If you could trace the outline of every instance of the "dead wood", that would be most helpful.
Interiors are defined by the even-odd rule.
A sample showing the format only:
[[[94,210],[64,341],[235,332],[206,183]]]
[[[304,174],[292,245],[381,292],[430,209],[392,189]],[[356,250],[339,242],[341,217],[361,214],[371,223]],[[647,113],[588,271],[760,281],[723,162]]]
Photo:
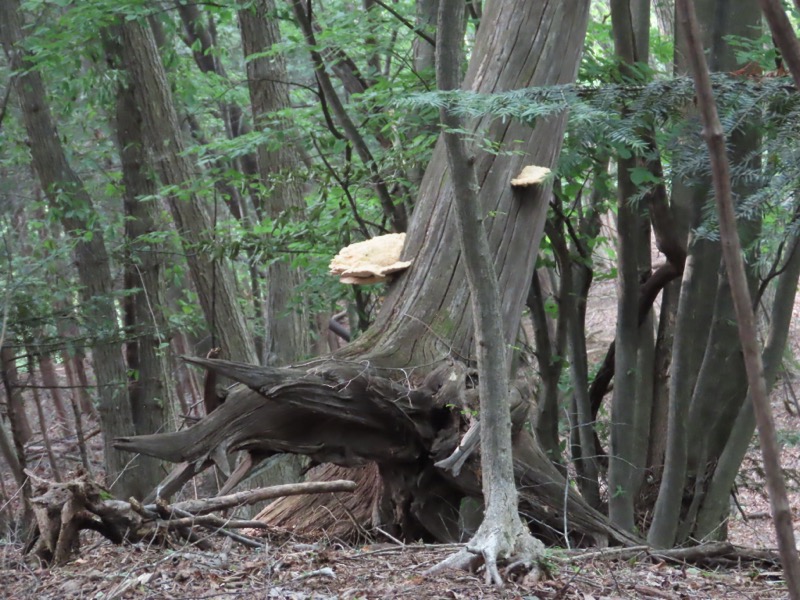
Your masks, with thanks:
[[[392,462],[417,460],[434,438],[432,393],[428,389],[410,390],[360,363],[330,361],[309,370],[269,368],[208,359],[189,360],[244,384],[233,389],[222,405],[191,428],[173,433],[117,439],[115,447],[175,462],[205,461],[216,447],[226,443],[229,451],[245,449],[264,457],[287,452],[307,455],[315,461],[355,466],[374,460]]]
[[[41,479],[26,470],[26,474],[37,484],[37,494],[31,501],[38,531],[30,552],[46,564],[63,564],[79,551],[80,530],[89,529],[96,530],[114,543],[133,542],[143,539],[138,535],[144,524],[142,517],[132,510],[128,503],[114,500],[109,492],[83,474],[65,483],[52,483]]]
[[[341,492],[353,492],[357,486],[353,481],[338,480],[334,481],[308,482],[280,485],[211,498],[190,500],[177,503],[173,506],[180,510],[189,512],[195,515],[201,515],[238,506],[247,505],[284,496],[304,494],[311,494]]]
[[[457,362],[444,362],[423,378],[392,380],[397,371],[372,368],[366,363],[333,359],[313,362],[300,368],[272,368],[206,359],[188,360],[244,384],[232,388],[223,404],[191,428],[181,432],[119,439],[117,447],[183,463],[159,489],[162,496],[211,464],[220,451],[249,450],[253,464],[277,452],[303,453],[319,463],[332,463],[312,469],[308,477],[321,481],[344,477],[358,480],[359,492],[341,498],[328,493],[313,497],[282,498],[265,509],[258,517],[271,524],[299,532],[325,531],[328,535],[353,540],[378,527],[399,539],[424,539],[442,542],[461,542],[460,503],[466,497],[481,499],[480,455],[461,456],[461,468],[456,475],[435,465],[453,454],[472,422],[478,402],[475,373]],[[525,381],[517,381],[511,389],[515,471],[520,493],[520,508],[539,535],[551,542],[598,543],[638,544],[642,541],[613,527],[604,516],[587,505],[548,460],[526,427],[533,394]]]
[[[648,559],[658,562],[666,561],[681,564],[693,564],[706,567],[723,566],[729,566],[731,562],[740,564],[744,563],[764,567],[775,567],[780,565],[780,557],[776,551],[739,547],[727,542],[712,542],[689,547],[666,549],[657,549],[644,545],[635,546],[624,548],[611,548],[587,552],[583,551],[569,552],[566,559],[571,563],[575,561],[608,560],[628,561],[634,559],[638,560]]]
[[[378,513],[377,509],[383,490],[377,465],[372,463],[364,466],[347,468],[331,464],[320,465],[313,468],[306,474],[306,481],[325,481],[340,478],[346,478],[355,482],[358,492],[346,495],[322,494],[318,496],[294,496],[285,498],[267,505],[255,518],[267,522],[271,525],[298,534],[323,534],[330,538],[352,541],[359,538],[367,538],[371,529],[381,523],[373,522]]]
[[[68,561],[80,551],[80,531],[87,529],[94,530],[116,544],[134,544],[145,540],[157,543],[167,543],[172,537],[194,544],[203,549],[212,548],[207,535],[198,535],[196,527],[202,527],[215,535],[225,536],[249,547],[263,547],[264,542],[228,530],[239,528],[266,528],[265,523],[223,518],[207,513],[290,494],[353,491],[356,483],[349,481],[320,482],[264,488],[218,498],[183,502],[171,505],[161,500],[155,504],[143,505],[134,499],[129,502],[115,500],[107,490],[84,473],[65,483],[45,481],[26,470],[26,474],[37,484],[37,495],[31,500],[38,530],[29,552],[46,564],[60,565]]]

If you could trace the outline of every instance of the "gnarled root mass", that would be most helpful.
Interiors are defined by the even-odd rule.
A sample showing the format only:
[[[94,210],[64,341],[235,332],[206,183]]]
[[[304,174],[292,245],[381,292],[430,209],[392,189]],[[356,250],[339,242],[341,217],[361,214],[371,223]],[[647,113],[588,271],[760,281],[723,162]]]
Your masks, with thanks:
[[[502,586],[504,582],[499,566],[503,566],[507,577],[514,576],[522,577],[528,585],[535,583],[546,569],[543,560],[545,549],[544,544],[532,536],[522,524],[518,517],[514,519],[515,523],[504,523],[499,520],[487,517],[466,547],[450,556],[427,571],[426,575],[434,574],[446,569],[461,569],[474,571],[483,566],[486,583]]]
[[[117,439],[115,447],[182,464],[175,475],[158,487],[163,497],[170,495],[192,476],[215,463],[215,456],[240,449],[250,453],[252,465],[277,453],[287,452],[305,455],[317,463],[331,463],[340,467],[375,466],[358,494],[362,496],[355,506],[368,507],[365,519],[332,521],[318,514],[330,510],[326,496],[300,503],[296,499],[278,500],[262,518],[270,522],[310,531],[325,526],[339,538],[357,539],[370,526],[388,527],[396,537],[450,543],[460,540],[459,507],[463,498],[478,499],[482,496],[480,454],[469,453],[470,437],[463,441],[464,432],[475,425],[471,417],[479,403],[474,372],[457,361],[446,361],[417,376],[394,380],[395,372],[357,361],[332,358],[312,362],[302,367],[276,368],[197,358],[188,361],[244,384],[231,388],[224,403],[193,427],[177,432]],[[526,429],[533,394],[527,380],[517,380],[510,388],[514,465],[521,511],[535,528],[533,534],[547,542],[578,544],[590,539],[599,544],[639,545],[643,541],[613,526],[604,516],[590,507],[568,483]],[[239,479],[230,477],[226,490]]]
[[[281,485],[207,499],[191,500],[170,504],[160,500],[154,504],[143,505],[132,498],[129,502],[112,499],[109,492],[84,473],[65,483],[49,482],[26,472],[38,485],[38,495],[31,500],[37,526],[35,537],[27,551],[46,564],[62,565],[79,552],[80,530],[92,529],[116,544],[132,544],[145,540],[165,542],[171,537],[186,541],[204,549],[212,548],[207,539],[208,534],[225,536],[249,547],[263,547],[263,541],[230,530],[234,529],[265,529],[270,527],[262,522],[219,517],[210,513],[289,495],[315,493],[352,492],[356,483],[349,481],[329,481]],[[198,535],[197,527],[203,528],[205,536]]]

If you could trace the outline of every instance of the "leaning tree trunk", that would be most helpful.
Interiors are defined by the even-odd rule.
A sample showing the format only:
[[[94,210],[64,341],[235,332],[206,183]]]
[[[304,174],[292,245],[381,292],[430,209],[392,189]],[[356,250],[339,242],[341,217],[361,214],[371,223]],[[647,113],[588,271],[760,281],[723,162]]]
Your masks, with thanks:
[[[792,523],[792,513],[787,496],[772,412],[761,358],[756,320],[737,227],[734,203],[732,196],[731,173],[728,158],[724,131],[718,116],[707,66],[704,60],[694,8],[687,0],[678,0],[681,27],[686,32],[698,104],[704,123],[703,133],[708,145],[723,254],[736,316],[750,393],[760,436],[760,443],[771,507],[781,559],[791,598],[800,599],[800,563]],[[789,23],[779,2],[762,2],[774,33],[781,39],[773,14],[782,15],[781,26]],[[792,41],[793,60],[800,60],[795,32],[791,31],[782,50]],[[800,70],[792,73],[796,81],[800,82]]]
[[[33,162],[45,192],[55,212],[61,215],[61,221],[67,234],[73,237],[75,258],[85,310],[87,330],[101,333],[93,346],[94,370],[98,385],[100,421],[105,441],[106,476],[109,482],[116,482],[112,490],[124,498],[130,496],[132,481],[131,471],[125,472],[131,457],[113,448],[114,437],[134,433],[126,386],[126,369],[117,335],[117,316],[113,296],[113,281],[102,229],[86,217],[94,212],[92,200],[79,177],[68,162],[46,100],[47,96],[41,76],[23,48],[22,17],[18,0],[1,0],[0,5],[0,32],[4,48],[17,75],[15,83],[30,144]]]
[[[480,467],[473,456],[450,472],[433,464],[451,455],[458,445],[467,416],[475,409],[478,394],[472,369],[475,363],[473,315],[451,207],[454,190],[448,171],[444,145],[440,140],[425,176],[404,253],[414,264],[392,285],[376,323],[363,336],[332,357],[289,369],[259,367],[202,359],[192,361],[243,382],[215,412],[190,429],[172,434],[118,440],[120,446],[196,467],[211,464],[210,451],[220,445],[264,456],[286,451],[305,454],[318,461],[352,467],[367,462],[377,462],[382,484],[374,498],[373,521],[400,536],[458,540],[458,504],[464,496],[481,497]],[[488,138],[508,151],[492,155],[472,146],[479,199],[501,292],[502,335],[508,344],[516,335],[543,230],[550,185],[541,185],[523,197],[512,192],[511,181],[527,163],[554,168],[567,118],[563,114],[536,122],[534,129],[522,123],[485,117],[469,127],[480,138]],[[584,0],[530,2],[490,1],[484,14],[463,89],[486,93],[571,82],[576,74],[587,23],[589,3]],[[567,528],[585,535],[631,542],[635,538],[610,526],[600,514],[592,511],[566,483],[524,426],[528,421],[530,388],[518,382],[511,389],[515,476],[524,485],[519,495],[524,508],[544,525],[542,531],[564,531],[564,493],[570,514]],[[294,514],[295,524],[305,516]]]
[[[375,324],[358,340],[343,350],[341,356],[369,358],[374,364],[395,367],[417,367],[452,356],[466,361],[474,358],[472,316],[451,206],[452,184],[447,173],[445,149],[440,139],[425,175],[402,257],[414,260],[412,267],[391,288]],[[539,200],[523,203],[514,201],[509,183],[527,163],[553,168],[560,151],[566,118],[564,114],[537,121],[534,129],[517,121],[506,121],[486,116],[471,125],[470,130],[504,148],[504,153],[492,154],[470,149],[475,155],[475,169],[484,211],[488,216],[485,223],[500,282],[504,331],[508,343],[515,338],[543,232],[549,188],[543,189]],[[588,3],[578,0],[563,2],[504,2],[496,0],[486,7],[462,89],[487,94],[530,87],[566,84],[574,80],[585,33]],[[524,44],[511,45],[514,38],[527,40]]]

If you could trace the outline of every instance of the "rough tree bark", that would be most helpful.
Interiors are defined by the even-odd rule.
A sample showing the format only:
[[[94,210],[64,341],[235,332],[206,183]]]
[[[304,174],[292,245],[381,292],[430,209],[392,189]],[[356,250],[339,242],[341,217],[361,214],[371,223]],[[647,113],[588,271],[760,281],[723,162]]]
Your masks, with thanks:
[[[520,518],[513,469],[511,422],[509,399],[509,352],[502,327],[499,286],[484,226],[484,219],[478,199],[478,187],[471,156],[467,152],[460,133],[464,125],[456,111],[449,105],[440,108],[440,120],[446,128],[442,135],[446,149],[447,161],[454,188],[454,203],[459,244],[469,287],[476,340],[480,406],[482,483],[485,508],[484,520],[466,549],[445,560],[438,566],[469,566],[478,555],[486,565],[486,580],[501,586],[502,579],[497,568],[497,560],[513,559],[525,565],[537,578],[544,547],[540,541],[534,539]],[[465,6],[461,0],[440,0],[436,54],[436,79],[440,91],[458,90],[463,38],[460,29],[451,25],[464,19]]]
[[[123,56],[142,118],[142,126],[154,164],[164,185],[173,187],[168,199],[171,214],[183,242],[189,268],[202,308],[213,334],[219,338],[225,356],[255,364],[258,360],[253,340],[247,328],[241,308],[237,300],[236,283],[231,269],[221,261],[215,261],[202,247],[213,239],[212,226],[204,199],[192,188],[193,166],[184,152],[185,148],[171,92],[151,28],[146,21],[126,20],[122,25]]]
[[[480,469],[473,455],[458,474],[443,471],[433,464],[453,453],[478,400],[473,368],[475,360],[473,317],[452,207],[454,188],[447,166],[446,151],[441,139],[425,176],[404,252],[414,263],[390,288],[377,321],[363,336],[333,356],[288,369],[263,368],[209,360],[192,360],[243,382],[215,412],[190,429],[172,434],[119,440],[121,447],[200,466],[208,462],[212,448],[246,449],[264,456],[287,450],[308,455],[314,460],[346,466],[375,462],[382,480],[372,513],[379,524],[401,537],[458,540],[458,505],[465,496],[480,497]],[[486,116],[468,125],[469,131],[504,147],[505,153],[486,153],[471,145],[481,208],[501,292],[502,333],[506,344],[516,336],[543,229],[550,185],[539,186],[522,201],[509,184],[526,163],[552,168],[558,156],[566,115],[558,115],[530,125]],[[584,0],[530,2],[517,0],[488,3],[462,88],[482,93],[571,82],[576,75],[590,4]],[[524,509],[546,524],[538,532],[588,535],[630,543],[634,538],[611,526],[604,517],[591,510],[567,484],[527,430],[530,389],[516,381],[511,390],[514,468]],[[564,495],[570,516],[564,520]]]
[[[136,291],[125,298],[125,318],[130,338],[126,342],[126,355],[129,370],[132,374],[129,385],[132,416],[137,434],[154,433],[172,428],[173,403],[174,397],[170,383],[170,370],[167,350],[171,336],[164,312],[165,300],[162,273],[163,260],[160,251],[165,246],[146,237],[162,229],[159,222],[161,210],[157,202],[140,199],[153,196],[157,190],[157,183],[151,176],[143,133],[141,117],[132,88],[121,81],[117,86],[115,104],[115,127],[124,187],[123,198],[126,218],[125,233],[129,249],[125,266],[125,282],[128,289]],[[136,475],[137,498],[143,498],[164,475],[158,460],[142,460]],[[121,68],[121,48],[118,40],[111,40],[107,31],[104,43],[111,68]],[[118,39],[120,31],[118,27],[113,29]]]

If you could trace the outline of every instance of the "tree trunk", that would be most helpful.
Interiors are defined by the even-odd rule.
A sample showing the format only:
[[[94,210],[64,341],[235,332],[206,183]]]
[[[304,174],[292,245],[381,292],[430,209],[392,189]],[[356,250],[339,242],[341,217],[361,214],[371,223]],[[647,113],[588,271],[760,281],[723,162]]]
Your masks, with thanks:
[[[506,345],[500,306],[500,290],[477,193],[478,187],[474,169],[460,132],[464,126],[462,120],[451,107],[440,107],[440,120],[446,128],[443,137],[454,194],[453,201],[458,241],[469,288],[476,340],[480,406],[482,483],[485,512],[484,520],[470,543],[469,551],[464,553],[467,563],[472,562],[469,553],[481,553],[486,565],[487,578],[499,585],[502,581],[496,563],[497,559],[522,558],[538,572],[544,549],[542,543],[534,540],[520,519],[513,467],[510,402],[509,397],[509,353]],[[444,92],[458,89],[463,37],[451,24],[463,21],[465,7],[462,0],[440,0],[436,54],[436,73],[438,88]],[[527,196],[521,193],[516,200],[525,201]]]
[[[611,411],[611,429],[609,475],[609,515],[613,522],[629,531],[634,529],[635,472],[641,448],[637,448],[637,414],[639,410],[637,394],[637,368],[639,364],[640,321],[639,308],[639,272],[640,238],[642,227],[639,211],[631,199],[639,192],[631,177],[631,172],[638,164],[632,153],[629,158],[618,158],[618,204],[617,217],[618,301],[615,352],[614,388]],[[627,66],[639,61],[646,62],[649,42],[649,6],[642,7],[640,2],[634,3],[624,0],[610,0],[615,51]],[[623,68],[622,73],[629,73],[629,69]]]
[[[452,213],[449,204],[453,191],[446,169],[445,149],[440,139],[424,177],[403,254],[415,263],[390,289],[378,318],[369,331],[341,352],[342,357],[363,356],[378,365],[409,367],[427,364],[451,356],[464,360],[473,360],[473,329],[465,275],[459,256]],[[538,121],[534,129],[517,121],[504,121],[487,116],[468,126],[471,132],[488,137],[508,151],[498,154],[475,152],[476,175],[485,214],[487,231],[501,288],[503,323],[507,343],[512,343],[518,331],[520,311],[525,301],[543,230],[549,189],[542,189],[542,201],[521,203],[513,201],[509,182],[528,163],[552,168],[558,156],[565,123],[565,114]],[[524,6],[517,1],[507,6],[497,0],[487,6],[462,88],[484,94],[522,88],[565,83],[574,81],[586,22],[586,3],[580,0],[559,3],[548,1]],[[508,53],[505,44],[518,35],[527,40],[526,49]],[[488,32],[506,32],[499,38]]]
[[[140,199],[155,196],[157,189],[156,183],[150,178],[140,115],[132,87],[119,83],[116,92],[116,109],[115,122],[124,189],[123,200],[126,215],[125,233],[129,250],[125,267],[126,288],[137,291],[127,296],[126,324],[128,328],[127,355],[129,370],[132,374],[129,384],[132,415],[137,435],[154,433],[174,427],[172,416],[174,395],[169,382],[169,359],[168,352],[171,335],[165,314],[164,285],[162,274],[162,244],[152,240],[152,235],[160,230],[158,223],[160,212],[158,203]],[[136,498],[143,498],[156,486],[163,476],[159,460],[147,459],[138,465]],[[121,46],[109,38],[105,43],[107,50],[107,59],[113,67],[121,63]],[[119,35],[119,26],[113,31]]]
[[[287,121],[276,122],[275,114],[290,107],[288,79],[282,54],[267,55],[275,44],[280,44],[280,34],[273,0],[260,0],[254,6],[238,11],[244,54],[247,61],[247,78],[255,125],[286,131],[290,128]],[[288,365],[307,356],[309,351],[309,325],[298,295],[303,278],[299,270],[291,265],[291,254],[270,261],[267,273],[268,293],[266,307],[267,347],[267,364]],[[299,164],[295,148],[276,140],[269,144],[260,144],[258,150],[258,168],[261,186],[270,192],[261,204],[266,208],[265,214],[279,227],[278,222],[302,221],[304,217],[303,185],[294,175]]]
[[[63,435],[69,435],[69,420],[67,416],[67,410],[60,389],[60,384],[56,372],[52,357],[49,353],[36,353],[37,360],[42,377],[43,384],[48,390],[53,402],[55,412],[57,416],[59,428]],[[71,381],[67,380],[68,385],[72,385]]]
[[[458,444],[465,416],[477,398],[469,368],[475,361],[473,317],[452,208],[454,189],[447,167],[445,147],[440,140],[425,176],[404,252],[414,264],[391,285],[378,320],[366,333],[327,361],[314,362],[299,370],[256,368],[203,360],[205,366],[236,377],[250,387],[238,386],[219,409],[191,429],[173,434],[120,441],[120,445],[173,460],[196,460],[218,443],[266,455],[288,450],[345,466],[377,461],[382,479],[382,500],[376,510],[403,535],[443,530],[440,515],[455,519],[450,500],[480,495],[479,470],[473,459],[459,475],[443,474],[432,462],[448,457]],[[513,193],[510,183],[526,163],[554,168],[564,129],[564,114],[537,121],[535,128],[519,122],[485,117],[467,127],[509,151],[487,154],[472,146],[479,200],[501,292],[502,338],[510,344],[516,336],[544,225],[549,189],[547,182],[523,200]],[[484,93],[571,82],[576,75],[590,4],[583,0],[532,2],[490,2],[485,11],[463,88]],[[527,472],[532,490],[546,490],[547,504],[527,500],[525,506],[549,524],[561,509],[566,488],[569,505],[582,506],[584,525],[599,534],[630,540],[583,504],[539,449],[535,464],[514,465],[518,476]],[[515,448],[537,448],[522,424],[527,422],[529,389],[514,386],[512,396]],[[527,43],[508,46],[509,40],[525,39]],[[267,389],[267,401],[254,389]]]
[[[696,520],[694,535],[696,539],[703,540],[713,535],[726,516],[729,508],[729,497],[745,455],[750,445],[756,425],[752,401],[749,395],[738,415],[725,447],[721,453],[708,486],[704,501]],[[790,250],[784,269],[778,279],[770,319],[769,333],[763,351],[764,375],[768,389],[771,390],[777,377],[783,359],[791,323],[800,273],[800,249],[796,235],[786,242]]]
[[[52,208],[61,218],[65,231],[74,238],[75,260],[82,288],[81,295],[84,304],[87,330],[100,333],[93,346],[94,369],[100,398],[99,408],[101,424],[105,437],[106,480],[117,483],[111,489],[124,498],[129,496],[133,477],[125,470],[131,458],[113,447],[113,438],[133,432],[132,422],[126,387],[126,371],[117,335],[117,316],[113,298],[113,283],[102,230],[98,225],[90,225],[89,218],[94,211],[91,199],[78,176],[68,163],[46,101],[46,95],[41,75],[26,64],[27,53],[23,50],[22,17],[18,0],[1,0],[0,5],[0,19],[3,44],[14,70],[19,73],[15,83],[30,144],[33,162]]]
[[[680,23],[686,34],[699,108],[703,118],[704,134],[709,151],[723,254],[735,310],[748,382],[761,441],[761,449],[770,501],[782,564],[791,598],[800,598],[800,563],[792,523],[792,512],[788,500],[780,462],[780,456],[759,347],[757,327],[737,226],[731,187],[731,177],[724,132],[718,116],[712,90],[708,68],[704,59],[693,7],[688,0],[678,0]],[[794,66],[800,67],[800,52],[794,31],[785,42],[793,42]],[[781,25],[789,23],[779,3],[761,2],[783,17]],[[800,69],[793,73],[796,82],[800,82]],[[775,24],[771,18],[770,25],[775,30]],[[774,16],[767,10],[767,18]]]
[[[573,393],[570,409],[570,433],[572,457],[578,479],[578,488],[590,506],[599,509],[601,505],[598,474],[591,413],[591,406],[588,395],[589,370],[585,334],[585,303],[591,283],[592,270],[574,259],[573,253],[580,255],[582,260],[588,260],[586,247],[570,248],[566,241],[563,212],[553,222],[546,225],[546,231],[560,267],[561,274],[559,286],[559,326],[564,324],[568,341],[567,347]],[[587,212],[594,215],[586,221],[597,220],[595,211],[590,207]],[[582,244],[582,239],[576,243]]]
[[[41,395],[35,375],[35,371],[34,352],[29,347],[27,360],[28,380],[36,409],[42,441],[50,463],[52,475],[56,482],[61,483],[62,479],[61,471],[55,456],[50,438],[50,433],[46,418]]]
[[[68,342],[67,348],[61,351],[60,355],[70,384],[77,395],[81,409],[86,414],[95,418],[99,416],[90,393],[90,386],[85,366],[85,355],[81,347],[71,348]],[[63,339],[68,340],[78,338],[80,334],[76,325],[69,317],[57,318],[57,328],[59,336]],[[62,305],[56,307],[57,312],[71,313],[72,308]]]
[[[562,356],[567,342],[566,327],[567,321],[559,304],[559,316],[555,330],[551,331],[549,318],[545,310],[545,301],[554,297],[549,294],[545,295],[541,277],[547,277],[546,273],[542,274],[542,269],[535,270],[526,304],[531,313],[535,342],[535,351],[539,373],[539,386],[537,392],[537,410],[534,424],[538,438],[546,454],[555,462],[560,462],[559,429],[559,384],[563,365]],[[564,287],[560,286],[558,294],[559,299],[564,297]]]
[[[176,111],[164,68],[159,57],[153,33],[148,25],[140,21],[127,20],[122,24],[123,54],[142,118],[142,127],[155,165],[163,184],[174,188],[168,196],[170,210],[184,245],[191,274],[205,315],[214,336],[220,340],[225,356],[251,363],[257,362],[255,347],[237,300],[236,283],[231,269],[226,265],[209,257],[209,252],[202,248],[213,241],[212,226],[204,200],[192,189],[193,167],[185,152],[185,145],[180,132]]]
[[[12,347],[4,344],[0,350],[0,369],[2,373],[2,381],[6,394],[8,415],[15,442],[21,448],[30,441],[33,436],[33,431],[28,419],[22,387],[20,383],[16,363],[17,358]]]
[[[712,452],[711,435],[726,438],[728,434],[713,434],[718,423],[728,431],[744,397],[744,373],[727,280],[719,277],[721,250],[718,242],[697,237],[696,230],[703,220],[702,207],[708,197],[709,182],[695,183],[692,189],[679,180],[674,187],[673,197],[676,204],[691,206],[691,229],[688,257],[681,288],[673,348],[668,435],[663,476],[648,540],[655,547],[670,547],[691,529],[692,513],[701,503],[708,462],[717,459]],[[736,56],[726,37],[732,34],[750,37],[757,35],[760,18],[752,3],[727,0],[720,2],[708,0],[696,4],[702,28],[702,41],[709,53],[709,66],[714,71],[736,69]],[[747,133],[731,139],[734,160],[741,160],[754,152],[754,137]],[[687,72],[686,43],[682,33],[676,37],[676,71]],[[688,510],[682,501],[686,485],[694,486],[696,500]],[[722,449],[718,440],[713,446],[717,454]],[[713,296],[716,301],[712,304],[707,299]],[[688,516],[680,529],[681,519]]]

